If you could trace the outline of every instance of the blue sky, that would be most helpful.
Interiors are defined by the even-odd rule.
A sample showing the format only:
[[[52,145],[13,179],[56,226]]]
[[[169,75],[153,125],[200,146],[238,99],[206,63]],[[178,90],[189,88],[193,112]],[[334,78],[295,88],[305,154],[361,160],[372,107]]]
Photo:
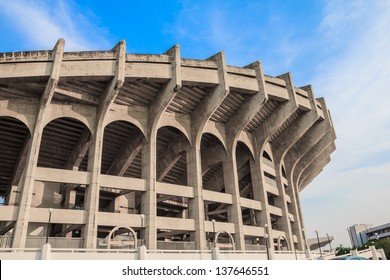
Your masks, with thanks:
[[[266,74],[275,75],[291,72],[296,86],[312,84],[316,97],[324,96],[331,111],[337,134],[337,150],[332,155],[332,161],[316,179],[300,194],[307,234],[312,237],[316,228],[321,233],[335,236],[335,244],[350,245],[346,228],[356,223],[372,223],[376,225],[390,222],[390,96],[390,1],[383,0],[351,1],[317,1],[313,0],[279,1],[108,1],[14,0],[0,0],[0,52],[41,49],[52,49],[58,39],[62,37],[66,42],[66,51],[111,49],[120,40],[126,40],[128,53],[162,53],[175,44],[180,44],[182,57],[205,59],[224,49],[228,65],[244,66],[258,60],[262,61]]]

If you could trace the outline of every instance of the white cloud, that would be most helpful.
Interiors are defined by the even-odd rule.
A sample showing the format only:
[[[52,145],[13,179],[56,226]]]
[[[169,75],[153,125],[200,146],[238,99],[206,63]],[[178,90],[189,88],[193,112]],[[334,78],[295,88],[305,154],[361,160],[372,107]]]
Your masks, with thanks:
[[[294,25],[285,24],[287,20],[279,10],[275,9],[274,13],[270,15],[270,6],[266,3],[247,1],[240,3],[222,1],[203,3],[196,3],[185,1],[172,27],[166,28],[167,32],[183,45],[182,52],[186,53],[188,51],[184,44],[188,44],[193,53],[188,54],[192,57],[197,57],[204,54],[203,59],[224,49],[228,65],[244,66],[257,60],[267,59],[266,64],[267,72],[283,70],[277,74],[286,72],[305,47],[301,42],[294,42],[291,38],[294,34]]]
[[[311,232],[316,226],[335,235],[338,243],[349,244],[346,228],[356,223],[369,223],[378,224],[390,221],[390,205],[388,201],[390,193],[390,111],[388,107],[390,103],[390,78],[390,34],[387,29],[390,24],[390,1],[367,1],[363,2],[333,1],[327,5],[321,29],[326,34],[322,39],[324,44],[329,44],[335,54],[325,59],[319,68],[313,83],[317,95],[326,97],[328,106],[331,111],[337,135],[337,149],[324,173],[314,180],[311,186],[302,193],[302,201],[306,223]]]
[[[100,29],[89,22],[85,16],[72,5],[73,1],[65,1],[61,0],[51,1],[37,1],[18,0],[14,1],[1,1],[0,6],[1,10],[0,13],[3,17],[3,24],[8,21],[10,26],[15,32],[21,33],[20,37],[27,41],[32,48],[43,49],[51,49],[59,38],[64,38],[66,42],[65,50],[86,50],[106,47],[107,43],[103,36],[104,30]]]

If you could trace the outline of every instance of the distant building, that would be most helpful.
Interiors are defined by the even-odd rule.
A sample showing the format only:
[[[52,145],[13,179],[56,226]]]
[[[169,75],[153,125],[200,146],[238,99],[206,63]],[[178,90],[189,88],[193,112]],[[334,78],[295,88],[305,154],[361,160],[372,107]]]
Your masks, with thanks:
[[[386,224],[380,225],[375,227],[374,228],[372,224],[357,224],[353,226],[348,228],[351,244],[354,247],[359,247],[366,243],[368,241],[379,239],[390,239],[390,223]]]
[[[348,228],[349,235],[351,242],[352,247],[360,247],[367,242],[367,237],[365,233],[365,231],[371,228],[372,228],[373,225],[371,224],[355,224],[355,225]]]
[[[390,223],[386,223],[388,224],[379,225],[381,226],[372,227],[365,232],[365,234],[367,238],[367,240],[384,239],[390,239]]]

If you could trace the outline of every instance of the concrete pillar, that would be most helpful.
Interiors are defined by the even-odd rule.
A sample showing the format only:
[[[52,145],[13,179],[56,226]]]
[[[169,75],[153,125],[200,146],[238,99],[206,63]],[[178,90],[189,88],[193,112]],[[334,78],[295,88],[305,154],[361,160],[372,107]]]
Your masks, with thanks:
[[[47,107],[49,107],[57,84],[60,76],[60,72],[63,55],[65,41],[61,38],[53,49],[53,59],[51,71],[49,79],[44,92],[41,97],[35,124],[31,137],[31,144],[28,150],[26,170],[22,186],[19,204],[19,210],[14,230],[12,247],[23,248],[25,245],[27,234],[33,190],[35,181],[35,176],[41,140],[44,125],[43,121]]]
[[[147,190],[142,195],[141,213],[145,215],[145,239],[146,245],[150,250],[157,249],[157,245],[156,234],[157,234],[156,221],[157,212],[156,207],[156,153],[156,148],[158,124],[163,114],[169,105],[181,88],[181,66],[180,49],[178,45],[175,45],[165,53],[172,57],[171,68],[172,79],[163,87],[162,91],[158,94],[149,107],[148,112],[148,135],[146,135],[146,143],[142,151],[143,153],[142,178],[147,181]]]
[[[281,195],[277,206],[282,209],[283,215],[281,219],[281,230],[285,231],[288,241],[291,246],[294,245],[294,242],[291,229],[291,222],[288,215],[298,216],[297,212],[290,213],[287,206],[285,190],[283,183],[282,167],[284,163],[284,158],[289,151],[309,130],[319,119],[319,113],[318,113],[313,91],[310,86],[304,88],[307,92],[311,107],[311,110],[307,112],[302,112],[300,116],[295,120],[293,124],[286,129],[277,139],[273,141],[272,146],[274,156],[276,176],[276,181]],[[294,87],[289,89],[295,91]],[[294,199],[294,196],[289,198]]]
[[[142,194],[141,203],[141,213],[145,215],[145,224],[144,237],[146,246],[149,250],[153,250],[157,249],[157,243],[156,236],[157,232],[156,223],[156,218],[157,214],[156,203],[157,203],[156,198],[157,197],[156,190],[155,166],[156,164],[156,134],[152,133],[142,151],[143,155],[142,177],[147,180],[147,190]]]
[[[216,62],[218,68],[219,84],[206,96],[205,96],[191,114],[191,139],[192,147],[187,154],[188,165],[187,166],[187,177],[188,185],[194,187],[194,199],[190,203],[190,218],[195,219],[195,238],[197,249],[206,249],[207,245],[206,240],[206,236],[204,223],[205,219],[205,213],[203,197],[202,193],[203,189],[202,174],[202,162],[200,148],[203,131],[208,121],[214,112],[220,105],[229,92],[229,88],[226,82],[227,78],[226,60],[223,52],[219,52],[207,60],[212,60]]]
[[[263,177],[263,171],[261,161],[262,159],[257,157],[255,160],[250,160],[250,164],[252,183],[254,200],[261,202],[262,210],[256,212],[256,218],[258,222],[258,226],[264,227],[265,223],[270,226],[271,224],[269,208],[267,192],[264,184]],[[269,240],[273,242],[273,237],[271,233],[267,233],[269,234]],[[269,250],[273,253],[274,249],[273,246],[270,246]],[[260,232],[260,227],[259,230]]]
[[[234,236],[236,245],[238,250],[245,250],[245,241],[243,229],[243,224],[241,207],[240,190],[239,192],[237,169],[236,158],[236,154],[234,151],[223,163],[223,169],[225,185],[225,192],[233,195],[232,196],[233,204],[228,207],[228,222],[234,223],[235,227],[235,234]]]
[[[204,204],[202,190],[203,192],[202,183],[202,171],[200,151],[200,143],[196,143],[187,153],[187,162],[188,160],[187,169],[187,177],[188,185],[194,187],[194,198],[190,199],[189,208],[189,218],[195,220],[195,236],[196,248],[199,250],[203,250],[207,249],[205,226],[204,223],[205,219]]]
[[[84,203],[87,210],[87,221],[85,227],[83,231],[84,242],[84,246],[89,249],[96,248],[97,240],[98,214],[99,207],[99,203],[100,183],[99,184],[101,158],[103,142],[103,129],[102,125],[101,125],[94,134],[94,141],[89,151],[88,170],[92,173],[91,180],[90,184],[86,187],[85,194]]]
[[[293,174],[298,163],[318,142],[333,130],[331,122],[328,114],[326,105],[323,99],[317,99],[316,101],[320,103],[325,119],[314,124],[296,144],[289,150],[284,159],[284,164],[286,172],[288,188],[285,190],[287,195],[289,195],[291,199],[290,208],[294,210],[290,213],[294,215],[294,221],[291,225],[292,234],[296,235],[298,243],[297,244],[296,249],[301,250],[305,250],[305,242],[302,230],[304,227],[299,199],[299,192],[293,181]]]
[[[75,207],[76,196],[77,192],[74,190],[72,185],[68,186],[67,186],[66,190],[65,207],[67,209],[73,209],[74,205]]]
[[[113,78],[109,83],[99,100],[96,116],[96,123],[91,135],[93,142],[89,150],[88,171],[90,174],[90,183],[86,190],[85,199],[85,203],[87,211],[87,220],[84,232],[84,246],[87,248],[96,248],[97,241],[98,223],[99,196],[100,188],[100,168],[102,157],[102,153],[105,119],[109,110],[124,82],[125,75],[126,45],[124,41],[120,41],[113,49],[116,54],[116,63],[115,74]]]

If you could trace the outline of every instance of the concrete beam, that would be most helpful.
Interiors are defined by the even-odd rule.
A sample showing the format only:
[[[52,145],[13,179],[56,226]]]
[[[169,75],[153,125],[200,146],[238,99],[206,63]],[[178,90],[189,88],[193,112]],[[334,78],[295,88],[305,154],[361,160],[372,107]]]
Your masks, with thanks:
[[[301,190],[302,183],[305,179],[307,177],[313,172],[317,169],[320,164],[324,159],[329,157],[332,152],[336,149],[336,147],[334,143],[331,143],[329,146],[324,149],[321,153],[317,155],[316,159],[308,166],[306,167],[302,173],[302,174],[298,181],[298,185],[297,185]],[[322,168],[326,165],[324,165],[320,167]]]
[[[192,138],[194,142],[192,143],[200,143],[203,130],[207,122],[223,101],[229,92],[229,87],[227,83],[227,76],[226,61],[225,57],[224,52],[220,52],[213,56],[208,59],[216,62],[218,69],[219,83],[208,95],[204,96],[200,103],[196,107],[191,114]]]
[[[261,158],[265,146],[269,140],[293,114],[297,111],[299,107],[296,100],[292,78],[290,73],[282,75],[278,77],[281,78],[285,81],[289,97],[289,100],[283,103],[265,120],[261,124],[254,133],[255,135],[257,149],[256,153],[255,158]]]
[[[297,186],[298,182],[300,179],[306,167],[310,165],[321,152],[331,144],[334,143],[335,136],[333,130],[330,130],[326,135],[311,148],[300,160],[293,171],[294,171],[292,175],[292,180],[293,186]]]
[[[109,108],[113,103],[119,93],[119,91],[123,84],[125,79],[125,73],[126,51],[126,45],[125,41],[121,41],[111,50],[116,53],[117,58],[116,59],[115,73],[112,80],[108,84],[102,95],[99,99],[97,114],[98,119],[97,120],[98,126],[102,124],[105,117]]]
[[[181,66],[180,49],[179,45],[175,45],[165,53],[172,57],[171,68],[171,78],[161,91],[155,98],[152,102],[149,107],[148,113],[149,117],[148,120],[152,120],[151,121],[148,126],[157,130],[157,126],[160,119],[162,115],[176,95],[181,89],[182,85],[181,74]]]
[[[244,103],[242,103],[240,107],[233,116],[231,116],[226,125],[226,131],[228,143],[228,150],[233,150],[236,145],[238,137],[245,127],[252,119],[264,105],[267,101],[268,97],[267,93],[265,89],[265,81],[264,74],[262,70],[262,66],[260,61],[257,61],[245,67],[254,70],[256,74],[256,80],[258,84],[259,92],[245,99]]]

